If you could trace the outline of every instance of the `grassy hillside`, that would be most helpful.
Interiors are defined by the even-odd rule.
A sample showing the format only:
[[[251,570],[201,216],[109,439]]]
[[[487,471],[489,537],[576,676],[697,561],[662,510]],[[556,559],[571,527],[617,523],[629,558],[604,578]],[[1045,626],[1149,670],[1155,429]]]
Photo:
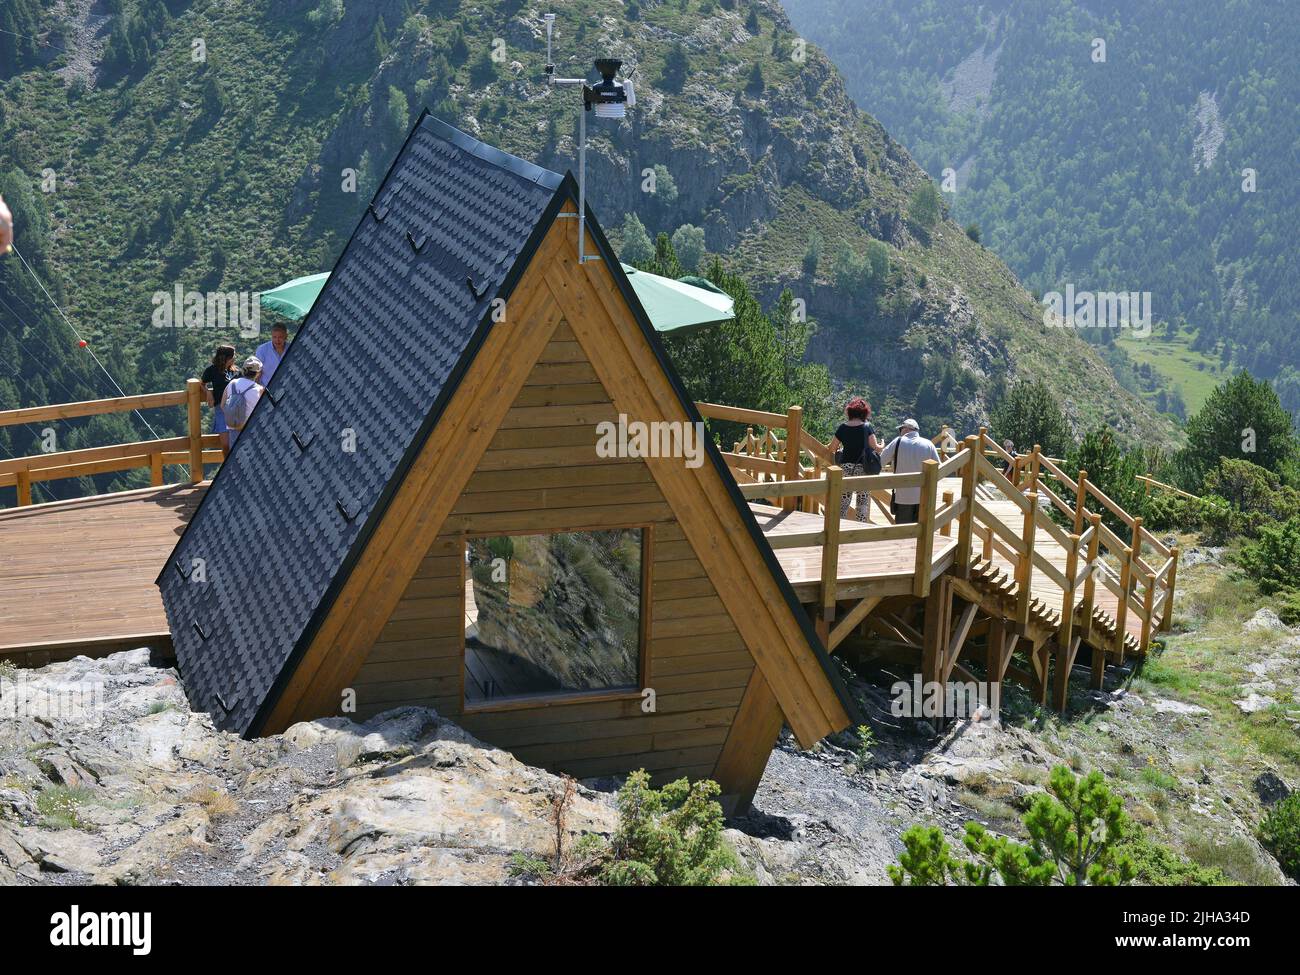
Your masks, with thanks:
[[[242,355],[258,340],[210,328],[156,328],[154,294],[175,288],[251,292],[331,266],[420,107],[510,151],[560,170],[573,166],[578,105],[572,94],[546,90],[541,71],[545,47],[540,5],[521,2],[270,0],[232,4],[206,0],[64,0],[45,5],[24,33],[39,39],[0,64],[0,190],[19,215],[19,247],[127,392],[174,387],[200,370],[218,339],[234,339]],[[927,177],[875,121],[852,108],[839,75],[815,48],[804,49],[774,0],[633,0],[613,9],[585,0],[559,2],[555,55],[561,74],[582,73],[598,53],[623,57],[637,84],[639,103],[621,125],[592,128],[589,198],[616,240],[625,214],[637,213],[651,232],[702,227],[706,248],[748,279],[767,302],[788,285],[822,324],[813,348],[838,377],[897,410],[970,424],[984,418],[1008,380],[1031,371],[1054,379],[1078,426],[1109,420],[1131,436],[1167,440],[1173,428],[1115,382],[1098,355],[1069,334],[1044,330],[1036,306],[1003,265],[944,218],[928,229],[911,220],[908,200]],[[0,407],[112,394],[113,390],[18,264],[0,261]],[[831,269],[838,251],[862,255],[874,239],[888,248],[888,273],[867,286]],[[0,454],[29,452],[38,430],[0,432]],[[96,423],[98,434],[143,434],[136,419]],[[811,274],[803,266],[815,227],[823,258]],[[74,422],[61,426],[61,447],[91,435]],[[654,194],[644,191],[647,170],[660,175]]]
[[[1292,5],[1278,0],[1248,2],[1004,0],[981,4],[937,4],[919,0],[783,0],[797,27],[832,56],[855,98],[879,117],[937,180],[950,173],[949,197],[963,222],[975,221],[989,244],[1034,290],[1149,290],[1155,318],[1192,331],[1192,349],[1274,381],[1288,409],[1300,410],[1300,333],[1296,327],[1298,261],[1292,227],[1299,199],[1293,180],[1272,175],[1291,172],[1300,146],[1293,114],[1300,86],[1294,56],[1300,33]],[[1141,361],[1158,354],[1121,343]],[[1111,340],[1116,330],[1094,330],[1097,339]]]

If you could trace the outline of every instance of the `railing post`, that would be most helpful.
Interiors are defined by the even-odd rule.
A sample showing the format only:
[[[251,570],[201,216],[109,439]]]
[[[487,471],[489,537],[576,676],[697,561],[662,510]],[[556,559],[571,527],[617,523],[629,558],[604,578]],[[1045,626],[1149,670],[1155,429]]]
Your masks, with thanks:
[[[190,458],[190,478],[192,483],[200,483],[204,477],[202,453],[202,419],[203,383],[198,379],[190,378],[186,384],[187,400],[188,428]]]
[[[1123,554],[1120,576],[1120,592],[1116,617],[1116,625],[1119,657],[1118,663],[1123,664],[1125,655],[1125,643],[1127,632],[1128,598],[1129,600],[1133,563],[1133,552],[1131,548],[1125,547]]]
[[[1038,491],[1041,463],[1040,457],[1041,453],[1041,446],[1035,443],[1029,463],[1029,488],[1031,492],[1036,493]]]
[[[1087,491],[1086,486],[1088,474],[1086,470],[1080,470],[1078,474],[1074,529],[1075,534],[1082,534],[1084,521],[1086,517],[1086,511]]]
[[[1026,496],[1030,506],[1024,515],[1022,537],[1025,547],[1025,551],[1016,567],[1016,579],[1018,587],[1017,622],[1022,629],[1027,627],[1032,594],[1033,557],[1035,548],[1036,524],[1036,516],[1038,508],[1038,495],[1034,493]]]
[[[1075,534],[1070,534],[1066,566],[1066,586],[1063,592],[1061,611],[1062,622],[1057,639],[1059,648],[1056,660],[1053,688],[1056,708],[1062,712],[1067,708],[1069,678],[1074,659],[1073,646],[1074,614],[1074,580],[1077,573],[1081,537]]]
[[[954,560],[957,574],[964,578],[969,577],[973,536],[975,494],[978,484],[978,468],[977,457],[979,446],[978,437],[972,435],[965,439],[964,446],[968,453],[968,461],[962,473],[962,494],[966,502],[966,507],[959,519],[958,542]]]
[[[1088,517],[1092,531],[1086,556],[1089,570],[1084,583],[1084,593],[1081,614],[1082,637],[1086,641],[1091,640],[1093,624],[1093,615],[1095,604],[1096,566],[1100,551],[1100,513],[1090,513]]]
[[[1078,564],[1080,549],[1080,536],[1076,534],[1069,534],[1070,545],[1067,556],[1065,578],[1067,586],[1063,593],[1062,612],[1062,628],[1060,632],[1060,641],[1064,650],[1068,653],[1070,640],[1073,634],[1075,609],[1074,602],[1074,582],[1078,572]]]
[[[933,460],[926,460],[923,465],[920,503],[918,512],[914,590],[914,595],[921,597],[928,595],[930,588],[930,580],[933,558],[933,526],[936,509],[938,481],[937,475],[939,464]]]
[[[796,405],[790,407],[787,413],[785,456],[785,479],[791,481],[799,481],[801,473],[799,460],[803,410],[801,406]],[[795,511],[799,510],[800,498],[792,497],[784,501],[783,506],[786,510]]]
[[[1144,617],[1141,635],[1139,652],[1144,656],[1148,653],[1151,634],[1153,630],[1153,622],[1152,618],[1154,609],[1155,579],[1154,573],[1146,573],[1145,581],[1146,585],[1143,604],[1143,613]]]
[[[1176,546],[1170,550],[1173,561],[1165,581],[1165,588],[1166,594],[1160,629],[1164,632],[1170,631],[1172,624],[1172,614],[1179,557],[1179,550]]]
[[[151,481],[152,486],[158,487],[163,485],[164,481],[164,476],[162,458],[162,451],[155,450],[150,455]]]
[[[1133,518],[1133,529],[1131,549],[1132,551],[1132,558],[1135,560],[1139,559],[1142,547],[1142,540],[1141,535],[1143,520],[1143,516],[1137,516]]]
[[[824,531],[825,537],[822,549],[821,584],[821,618],[825,624],[833,623],[835,615],[838,572],[838,556],[840,525],[839,503],[842,492],[843,470],[836,464],[827,468],[827,489],[824,516]]]
[[[951,491],[945,491],[942,496],[943,507],[946,508],[952,504],[954,500],[954,496]],[[944,537],[951,537],[951,521],[946,521],[940,528],[940,534]]]
[[[32,492],[30,471],[25,469],[21,469],[16,472],[17,502],[17,506],[28,506],[32,504]]]

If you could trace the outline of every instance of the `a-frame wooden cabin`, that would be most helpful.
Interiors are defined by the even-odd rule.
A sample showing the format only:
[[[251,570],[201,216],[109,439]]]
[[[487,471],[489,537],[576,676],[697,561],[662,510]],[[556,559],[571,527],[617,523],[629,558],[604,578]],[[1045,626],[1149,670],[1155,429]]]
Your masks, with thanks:
[[[158,579],[189,700],[222,727],[249,736],[278,732],[298,721],[342,713],[361,719],[403,705],[425,705],[526,761],[583,777],[647,768],[660,780],[683,775],[717,778],[734,809],[750,800],[784,720],[804,746],[848,725],[853,705],[713,444],[696,456],[613,456],[601,447],[603,423],[669,423],[694,432],[700,419],[594,217],[587,216],[589,262],[577,263],[577,184],[482,144],[425,114],[417,122],[258,407]]]

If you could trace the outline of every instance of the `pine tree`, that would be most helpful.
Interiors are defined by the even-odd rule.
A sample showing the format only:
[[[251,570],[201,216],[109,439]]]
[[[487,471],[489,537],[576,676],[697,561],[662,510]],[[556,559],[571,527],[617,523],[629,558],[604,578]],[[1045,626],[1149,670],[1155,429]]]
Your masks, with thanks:
[[[1059,458],[1073,443],[1070,427],[1050,386],[1040,380],[1017,382],[993,412],[990,421],[990,433],[998,440],[1011,439],[1020,452],[1029,452],[1035,444],[1039,444],[1045,454]]]
[[[652,260],[655,254],[654,247],[642,222],[635,213],[629,212],[625,217],[622,228],[622,245],[619,251],[619,258],[624,263],[638,267]]]

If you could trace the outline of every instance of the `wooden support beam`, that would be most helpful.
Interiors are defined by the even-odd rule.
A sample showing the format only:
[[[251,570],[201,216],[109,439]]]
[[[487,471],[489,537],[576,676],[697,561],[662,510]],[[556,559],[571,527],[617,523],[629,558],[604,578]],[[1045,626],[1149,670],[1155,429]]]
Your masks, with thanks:
[[[968,453],[968,459],[962,473],[962,494],[967,500],[967,507],[959,517],[958,541],[954,559],[954,573],[963,578],[969,578],[972,553],[974,522],[975,495],[979,481],[979,470],[976,456],[979,449],[979,437],[969,435],[964,442],[964,448]]]
[[[892,627],[901,635],[905,642],[911,642],[919,649],[923,644],[923,636],[921,632],[907,622],[897,613],[882,614]]]
[[[1028,506],[1023,515],[1022,536],[1025,551],[1018,560],[1016,567],[1017,599],[1016,622],[1022,633],[1028,625],[1032,595],[1033,558],[1034,554],[1037,519],[1038,499],[1037,493],[1027,495]]]
[[[17,502],[18,506],[28,506],[32,504],[31,476],[29,471],[20,469],[16,472]]]
[[[1125,657],[1125,639],[1128,613],[1129,609],[1128,602],[1130,592],[1133,567],[1133,554],[1132,549],[1127,547],[1123,550],[1120,577],[1120,591],[1116,616],[1116,629],[1118,648],[1118,663],[1122,665]]]
[[[945,658],[950,630],[952,595],[952,579],[946,575],[938,578],[930,589],[925,602],[922,644],[921,676],[924,684],[941,683],[945,680]]]
[[[955,626],[944,657],[944,679],[947,679],[958,659],[968,637],[978,609],[978,605],[974,603],[968,603],[965,607]]]
[[[186,387],[187,416],[190,458],[190,483],[200,483],[204,477],[202,453],[202,405],[204,393],[204,384],[198,379],[192,378],[187,380]]]
[[[1143,520],[1142,516],[1135,516],[1132,522],[1132,558],[1136,564],[1141,559],[1142,541],[1142,526]],[[1134,577],[1131,583],[1136,584],[1136,577]]]
[[[1076,534],[1082,535],[1084,528],[1084,522],[1088,515],[1086,511],[1087,491],[1087,484],[1088,474],[1086,470],[1080,470],[1078,474],[1075,513],[1074,530]]]
[[[724,810],[731,815],[740,815],[747,811],[760,782],[769,757],[784,722],[782,711],[760,668],[755,667],[752,673],[712,775],[721,788]]]
[[[1098,564],[1100,540],[1100,523],[1101,517],[1099,513],[1089,513],[1088,517],[1092,531],[1089,538],[1087,559],[1090,570],[1085,578],[1083,599],[1081,607],[1081,616],[1082,636],[1085,641],[1091,641],[1094,627],[1094,619],[1096,579],[1096,568]],[[1086,476],[1086,472],[1081,472],[1081,478]]]
[[[1080,637],[1076,635],[1068,639],[1061,640],[1058,644],[1054,677],[1054,687],[1053,702],[1055,709],[1063,713],[1066,709],[1068,702],[1068,684],[1071,670],[1081,644]]]
[[[784,476],[786,480],[796,481],[801,478],[801,470],[799,461],[803,414],[803,407],[796,405],[789,408],[786,419],[785,462],[785,471]],[[787,510],[795,511],[799,509],[800,499],[795,496],[786,500],[782,506]],[[838,517],[838,499],[836,513]]]
[[[1165,580],[1165,587],[1166,595],[1162,613],[1160,628],[1162,632],[1167,632],[1171,629],[1173,609],[1179,554],[1179,549],[1175,546],[1171,550],[1172,563]]]
[[[1047,706],[1050,687],[1049,676],[1051,653],[1050,639],[1048,635],[1042,635],[1033,641],[1029,654],[1033,673],[1033,680],[1032,691],[1036,702],[1041,706]]]
[[[1151,636],[1157,625],[1157,621],[1153,619],[1154,613],[1154,603],[1156,584],[1154,573],[1146,573],[1143,608],[1143,618],[1139,652],[1144,658],[1149,651]]]
[[[871,596],[863,599],[847,614],[838,622],[830,633],[827,643],[828,650],[832,651],[850,635],[856,626],[866,619],[874,609],[878,607],[884,597],[878,596]]]
[[[1081,543],[1079,535],[1071,533],[1068,537],[1069,545],[1067,550],[1066,567],[1064,575],[1065,584],[1062,594],[1060,639],[1063,645],[1067,645],[1073,635],[1075,620],[1075,592],[1074,583],[1078,573],[1078,565]]]
[[[163,470],[163,455],[161,451],[156,451],[150,454],[151,482],[152,486],[160,486],[164,483]]]
[[[1103,690],[1104,680],[1106,661],[1106,650],[1102,647],[1094,644],[1092,648],[1091,664],[1090,687],[1095,690]]]
[[[840,526],[840,503],[842,492],[842,469],[836,465],[827,468],[827,489],[824,516],[824,539],[822,547],[820,609],[820,618],[828,624],[834,620],[836,604]],[[828,638],[828,634],[822,638],[824,643]]]
[[[1031,456],[1029,460],[1029,472],[1028,485],[1030,492],[1038,492],[1041,464],[1041,446],[1038,444],[1034,444]]]
[[[922,598],[929,593],[931,586],[931,572],[933,557],[933,528],[937,497],[937,480],[938,462],[928,459],[923,465],[920,503],[918,513],[918,536],[916,550],[914,585],[913,594]]]

